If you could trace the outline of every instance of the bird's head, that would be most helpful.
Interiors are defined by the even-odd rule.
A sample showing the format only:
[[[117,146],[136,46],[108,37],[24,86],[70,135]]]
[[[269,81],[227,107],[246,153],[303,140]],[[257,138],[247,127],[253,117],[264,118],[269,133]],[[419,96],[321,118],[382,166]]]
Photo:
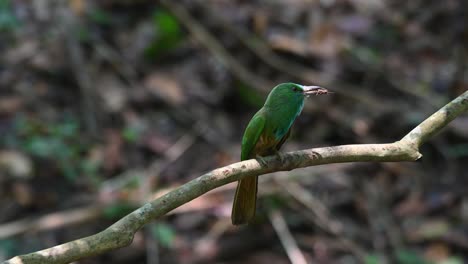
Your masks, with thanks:
[[[295,104],[302,105],[305,98],[311,95],[318,95],[331,93],[328,90],[319,86],[306,86],[298,84],[292,83],[282,83],[273,88],[268,97],[266,101],[265,105],[278,106],[286,104],[290,105]]]

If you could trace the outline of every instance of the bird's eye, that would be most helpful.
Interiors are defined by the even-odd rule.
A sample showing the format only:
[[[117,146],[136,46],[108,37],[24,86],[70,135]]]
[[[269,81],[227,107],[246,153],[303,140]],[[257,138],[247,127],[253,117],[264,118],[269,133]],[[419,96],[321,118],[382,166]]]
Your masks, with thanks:
[[[295,92],[298,92],[299,90],[299,88],[297,87],[293,87],[293,89],[291,89]]]

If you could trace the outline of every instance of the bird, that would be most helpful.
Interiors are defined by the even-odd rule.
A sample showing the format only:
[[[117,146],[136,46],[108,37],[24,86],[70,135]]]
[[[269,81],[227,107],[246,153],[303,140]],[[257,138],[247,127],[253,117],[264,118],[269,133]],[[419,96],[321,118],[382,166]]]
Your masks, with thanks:
[[[306,86],[294,83],[283,83],[274,87],[269,94],[263,106],[252,118],[248,124],[244,132],[241,145],[241,161],[256,158],[263,164],[264,162],[262,157],[275,154],[281,156],[278,151],[290,135],[292,126],[295,120],[300,114],[304,106],[304,100],[311,95],[318,95],[331,93],[325,88],[318,86]],[[239,225],[251,223],[255,217],[258,183],[258,176],[249,176],[238,181],[233,203],[231,218],[233,225]]]

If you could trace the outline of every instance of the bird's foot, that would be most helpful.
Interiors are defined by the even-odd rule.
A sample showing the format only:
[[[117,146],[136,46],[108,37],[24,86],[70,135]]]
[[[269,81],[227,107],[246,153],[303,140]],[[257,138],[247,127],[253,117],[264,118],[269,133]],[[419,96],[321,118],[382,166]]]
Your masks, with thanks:
[[[265,159],[262,157],[258,155],[256,155],[256,158],[258,162],[259,162],[261,166],[266,166],[268,165]]]
[[[283,155],[280,153],[282,152],[276,151],[275,154],[282,164],[283,162],[284,164],[284,160],[285,160]]]

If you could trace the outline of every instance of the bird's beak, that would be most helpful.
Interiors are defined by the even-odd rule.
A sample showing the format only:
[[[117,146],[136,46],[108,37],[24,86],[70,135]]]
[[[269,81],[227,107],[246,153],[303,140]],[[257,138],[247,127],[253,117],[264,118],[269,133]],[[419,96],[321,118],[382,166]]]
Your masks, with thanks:
[[[319,95],[332,93],[327,89],[319,86],[302,86],[303,92],[303,94],[308,96],[313,95]]]

